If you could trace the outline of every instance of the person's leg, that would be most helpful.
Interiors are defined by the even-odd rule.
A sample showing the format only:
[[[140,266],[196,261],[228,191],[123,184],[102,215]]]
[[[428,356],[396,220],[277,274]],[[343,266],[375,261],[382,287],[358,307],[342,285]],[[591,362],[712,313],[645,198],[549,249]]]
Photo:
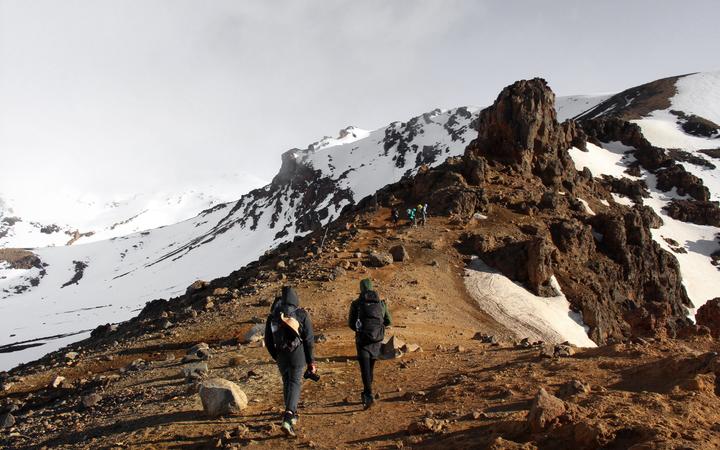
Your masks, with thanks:
[[[369,361],[369,380],[371,388],[374,380],[374,367],[376,362],[376,358],[370,358]]]
[[[288,373],[288,386],[286,402],[286,410],[296,414],[301,392],[302,380],[304,366],[289,366]]]
[[[285,406],[287,407],[288,391],[288,367],[286,363],[282,360],[278,360],[277,363],[279,371],[281,375],[283,386],[283,401]]]
[[[363,386],[363,396],[372,396],[372,375],[371,362],[372,360],[370,356],[367,352],[361,350],[358,354],[358,358]]]

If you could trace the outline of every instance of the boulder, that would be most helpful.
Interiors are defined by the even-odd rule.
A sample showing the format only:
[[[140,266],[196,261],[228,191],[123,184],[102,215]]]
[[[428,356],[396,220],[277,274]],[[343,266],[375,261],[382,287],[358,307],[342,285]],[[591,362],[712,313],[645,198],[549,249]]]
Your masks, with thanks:
[[[528,422],[533,433],[540,433],[546,429],[560,418],[566,411],[566,407],[563,401],[556,397],[547,393],[544,388],[540,388],[533,401],[528,416]]]
[[[221,378],[213,378],[203,382],[200,386],[199,393],[205,413],[210,417],[215,417],[223,415],[234,414],[238,413],[247,407],[248,401],[246,394],[234,383]]]
[[[374,251],[369,254],[367,261],[367,265],[371,267],[383,267],[389,265],[393,263],[393,257],[391,254],[384,252],[376,252]]]
[[[390,248],[390,252],[394,261],[397,262],[403,262],[408,261],[410,257],[406,249],[403,245],[397,245]]]

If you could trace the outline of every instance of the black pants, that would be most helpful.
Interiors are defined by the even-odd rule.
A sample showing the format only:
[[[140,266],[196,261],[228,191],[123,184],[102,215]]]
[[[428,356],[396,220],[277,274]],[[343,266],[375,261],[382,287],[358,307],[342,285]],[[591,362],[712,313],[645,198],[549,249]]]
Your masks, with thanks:
[[[368,351],[358,350],[358,358],[361,374],[363,385],[363,393],[368,396],[372,396],[373,392],[372,388],[374,367],[376,360]]]
[[[283,358],[278,358],[278,366],[282,377],[283,385],[283,394],[286,411],[290,411],[296,414],[301,391],[302,382],[302,378],[304,370],[304,365],[294,365],[289,361],[287,361]]]

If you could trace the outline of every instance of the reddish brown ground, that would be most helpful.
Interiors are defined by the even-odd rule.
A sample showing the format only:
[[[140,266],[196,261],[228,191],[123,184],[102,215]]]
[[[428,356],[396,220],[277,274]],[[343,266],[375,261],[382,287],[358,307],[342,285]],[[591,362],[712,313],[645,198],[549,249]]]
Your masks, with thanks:
[[[2,397],[26,399],[28,392],[41,392],[55,375],[64,375],[71,382],[103,376],[112,378],[106,387],[97,389],[104,399],[92,410],[82,408],[74,391],[18,420],[18,428],[0,433],[0,444],[10,448],[214,448],[222,446],[340,448],[630,448],[720,448],[720,403],[714,392],[714,356],[700,356],[719,347],[710,337],[607,346],[559,359],[541,359],[538,349],[515,349],[513,332],[503,329],[477,308],[463,287],[464,258],[452,247],[462,230],[441,218],[433,219],[427,228],[385,231],[384,210],[343,250],[326,252],[312,264],[334,266],[346,259],[356,261],[352,253],[400,243],[408,248],[412,260],[378,269],[359,268],[329,282],[304,282],[297,285],[302,304],[309,310],[318,334],[323,333],[328,340],[315,346],[321,381],[304,383],[297,440],[288,440],[280,433],[281,392],[278,372],[264,348],[245,345],[220,345],[248,327],[252,317],[264,318],[268,308],[257,304],[276,295],[282,282],[270,283],[260,294],[226,303],[163,334],[155,332],[141,339],[121,343],[113,350],[83,352],[76,366],[33,371],[14,384]],[[381,399],[373,409],[363,412],[359,402],[360,383],[351,331],[346,326],[347,307],[356,295],[359,279],[371,276],[381,296],[388,300],[396,324],[387,332],[422,347],[422,352],[407,354],[397,359],[377,363],[376,388]],[[210,374],[237,382],[247,394],[251,403],[242,415],[213,420],[204,416],[198,395],[181,377],[179,359],[191,345],[203,341],[211,345]],[[571,413],[545,433],[532,434],[525,420],[532,398],[541,386],[556,394],[563,383],[576,379],[588,384],[592,391],[565,398]],[[443,431],[409,435],[408,426],[426,416],[443,421]],[[478,330],[499,337],[503,344],[495,348],[471,339]],[[119,372],[137,358],[152,362],[146,370]],[[426,241],[435,241],[435,248],[427,248]]]

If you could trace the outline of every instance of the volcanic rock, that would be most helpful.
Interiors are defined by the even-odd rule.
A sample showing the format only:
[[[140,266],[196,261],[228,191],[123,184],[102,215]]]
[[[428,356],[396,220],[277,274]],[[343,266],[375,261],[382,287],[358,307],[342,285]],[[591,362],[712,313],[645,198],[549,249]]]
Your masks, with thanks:
[[[708,327],[712,336],[717,339],[720,338],[720,297],[717,297],[708,301],[697,310],[696,317],[697,324]]]
[[[705,201],[678,199],[672,199],[664,208],[668,215],[672,218],[686,222],[689,222],[701,225],[708,225],[720,227],[720,208],[717,201]]]

